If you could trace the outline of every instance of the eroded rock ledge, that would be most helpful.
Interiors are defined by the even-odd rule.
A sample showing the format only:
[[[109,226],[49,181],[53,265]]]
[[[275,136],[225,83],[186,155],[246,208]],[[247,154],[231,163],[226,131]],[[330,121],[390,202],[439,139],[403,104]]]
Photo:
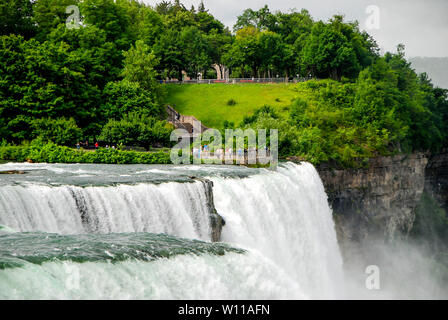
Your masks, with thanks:
[[[368,167],[364,169],[333,169],[329,166],[324,164],[317,167],[329,199],[329,203],[333,210],[339,241],[352,241],[361,242],[372,236],[381,237],[388,241],[398,237],[406,237],[412,229],[415,217],[415,210],[425,189],[426,175],[425,171],[429,159],[428,155],[421,153],[402,155],[391,157],[380,157],[370,160]]]
[[[208,210],[210,219],[211,231],[211,238],[213,242],[218,242],[221,240],[221,236],[222,228],[225,224],[225,220],[219,215],[215,207],[213,197],[213,182],[207,179],[197,178],[192,177],[195,180],[199,180],[204,184],[205,190],[206,199],[206,203]]]

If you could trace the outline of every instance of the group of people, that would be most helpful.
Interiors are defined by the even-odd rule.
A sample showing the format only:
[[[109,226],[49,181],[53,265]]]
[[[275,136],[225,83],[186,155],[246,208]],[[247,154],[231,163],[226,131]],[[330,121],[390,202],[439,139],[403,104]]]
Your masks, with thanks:
[[[83,143],[84,142],[79,142],[76,144],[76,148],[79,150],[82,147],[86,149],[89,149],[89,143],[87,140]],[[97,140],[94,145],[95,150],[99,148],[100,146]],[[116,148],[115,145],[109,146],[110,145],[106,145],[105,148],[107,149],[111,148],[114,149]]]
[[[78,142],[76,143],[76,147],[78,150],[82,147],[87,148],[89,147],[89,144],[87,140],[84,142]]]

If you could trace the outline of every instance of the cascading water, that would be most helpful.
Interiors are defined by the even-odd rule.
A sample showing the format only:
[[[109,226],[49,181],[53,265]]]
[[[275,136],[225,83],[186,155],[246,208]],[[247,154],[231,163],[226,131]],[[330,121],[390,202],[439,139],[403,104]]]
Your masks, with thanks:
[[[92,187],[62,186],[54,187],[36,184],[22,186],[18,185],[0,187],[0,224],[8,226],[19,231],[41,231],[68,234],[91,233],[140,232],[165,233],[182,237],[210,240],[210,221],[207,210],[205,185],[200,181],[191,183],[176,183],[125,185],[102,187],[98,186]]]
[[[136,232],[168,234],[172,236],[209,241],[211,232],[210,212],[207,201],[207,185],[201,181],[184,183],[174,182],[157,183],[145,182],[145,174],[152,174],[188,177],[194,172],[195,176],[206,177],[214,182],[213,194],[216,210],[227,221],[222,231],[222,240],[247,252],[228,252],[223,255],[204,252],[197,255],[185,254],[148,261],[130,254],[128,259],[112,264],[106,260],[62,261],[59,257],[38,262],[20,257],[19,251],[0,251],[0,298],[56,298],[60,297],[79,298],[237,298],[336,298],[342,276],[342,264],[331,214],[320,178],[312,165],[304,163],[300,165],[288,163],[276,170],[198,166],[153,168],[149,166],[140,169],[139,174],[121,171],[119,177],[129,176],[128,181],[138,180],[137,185],[124,184],[121,177],[112,185],[108,185],[114,178],[100,172],[95,177],[106,185],[79,185],[77,178],[92,175],[102,167],[94,166],[95,170],[75,169],[70,177],[47,177],[45,173],[34,173],[0,184],[0,223],[19,232],[38,231],[84,237],[86,233],[102,237],[115,233]],[[80,290],[73,292],[63,288],[66,278],[63,269],[67,263],[76,266],[80,273]],[[82,238],[77,245],[67,244],[64,237],[65,250],[91,250],[81,243],[91,243],[91,239]],[[11,244],[9,232],[0,232],[0,246]],[[8,264],[13,257],[24,260],[20,267]],[[66,171],[66,167],[48,167],[58,175]],[[114,257],[116,247],[103,250]],[[196,242],[185,244],[189,248],[196,247]],[[130,246],[131,250],[141,251],[141,247]],[[53,244],[47,244],[43,248],[51,250]],[[121,241],[134,243],[132,239],[125,238]],[[170,252],[174,250],[169,244],[165,249]],[[32,289],[45,286],[46,291]],[[107,166],[108,173],[116,169]],[[1,286],[8,282],[9,287]]]
[[[214,186],[215,206],[226,222],[226,226],[223,230],[222,240],[248,249],[257,250],[281,267],[299,283],[307,294],[314,298],[334,298],[341,295],[342,273],[342,261],[339,250],[331,211],[329,207],[323,185],[317,172],[311,164],[305,163],[301,165],[296,165],[291,163],[279,168],[277,172],[267,172],[242,179],[213,178]]]

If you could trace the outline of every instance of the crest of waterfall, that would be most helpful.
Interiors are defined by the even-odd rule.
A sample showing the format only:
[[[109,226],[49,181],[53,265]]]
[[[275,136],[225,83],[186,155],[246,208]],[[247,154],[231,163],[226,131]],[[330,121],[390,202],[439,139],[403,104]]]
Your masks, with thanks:
[[[66,185],[56,187],[38,184],[20,185],[9,185],[0,187],[0,225],[5,225],[17,231],[40,231],[67,234],[141,232],[164,233],[181,237],[210,240],[211,229],[209,215],[206,203],[206,185],[200,181],[190,183],[174,183],[126,185],[109,186],[81,187]]]

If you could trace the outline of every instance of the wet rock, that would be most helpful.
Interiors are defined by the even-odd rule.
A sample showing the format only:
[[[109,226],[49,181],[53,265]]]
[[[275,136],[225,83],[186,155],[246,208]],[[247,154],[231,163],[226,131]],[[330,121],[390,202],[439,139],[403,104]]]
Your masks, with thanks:
[[[225,225],[225,221],[222,216],[219,215],[215,207],[213,197],[213,182],[209,180],[205,179],[195,178],[195,180],[198,180],[204,183],[206,192],[206,202],[209,214],[210,219],[211,231],[211,237],[213,242],[220,242],[221,238],[222,227]]]
[[[221,238],[222,227],[225,225],[225,221],[222,216],[219,215],[215,207],[213,197],[213,182],[210,180],[193,176],[190,176],[189,178],[196,181],[200,181],[204,184],[205,190],[206,202],[207,210],[209,214],[211,229],[211,238],[213,242],[220,242]]]

